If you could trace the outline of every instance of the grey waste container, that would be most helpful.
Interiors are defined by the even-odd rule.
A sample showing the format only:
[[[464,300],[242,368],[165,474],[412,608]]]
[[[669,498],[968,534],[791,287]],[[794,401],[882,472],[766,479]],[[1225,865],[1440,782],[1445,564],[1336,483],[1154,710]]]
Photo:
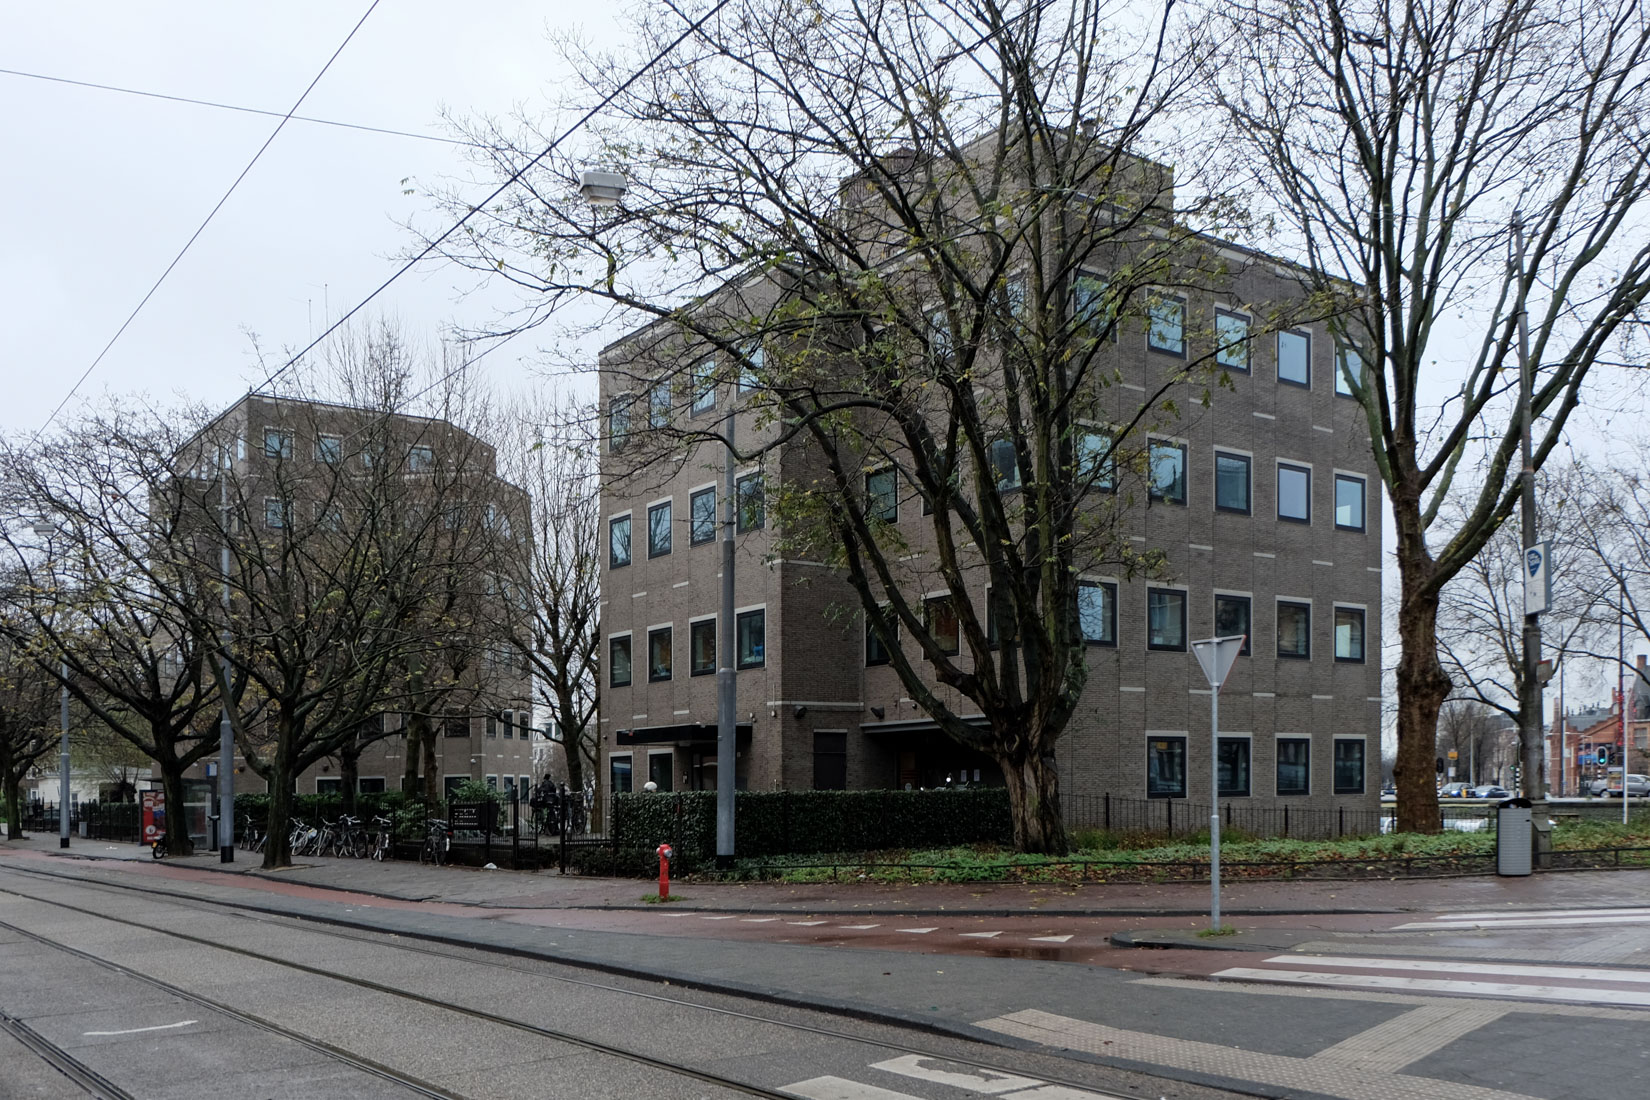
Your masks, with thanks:
[[[1533,817],[1531,801],[1523,798],[1514,798],[1500,802],[1497,807],[1496,870],[1501,876],[1526,876],[1532,874],[1533,858]]]

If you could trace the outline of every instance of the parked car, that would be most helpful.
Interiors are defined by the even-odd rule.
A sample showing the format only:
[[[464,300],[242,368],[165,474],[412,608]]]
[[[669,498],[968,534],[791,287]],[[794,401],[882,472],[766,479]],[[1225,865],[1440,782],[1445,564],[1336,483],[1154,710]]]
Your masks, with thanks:
[[[1439,798],[1459,798],[1468,796],[1470,789],[1465,782],[1451,782],[1439,790]]]
[[[1483,799],[1492,799],[1501,800],[1513,797],[1512,792],[1503,787],[1493,784],[1478,786],[1472,792],[1472,797]]]
[[[1587,794],[1592,797],[1602,797],[1608,789],[1610,780],[1603,778],[1596,778],[1586,785]]]
[[[1650,776],[1633,773],[1629,773],[1626,778],[1627,794],[1631,797],[1645,797],[1650,796]],[[1606,793],[1608,797],[1622,797],[1622,781],[1620,776],[1612,776],[1609,781]]]

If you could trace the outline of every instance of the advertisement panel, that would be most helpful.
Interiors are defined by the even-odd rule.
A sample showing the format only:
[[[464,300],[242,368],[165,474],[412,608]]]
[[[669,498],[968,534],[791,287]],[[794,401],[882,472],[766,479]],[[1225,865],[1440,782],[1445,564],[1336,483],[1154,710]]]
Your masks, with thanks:
[[[149,845],[166,832],[164,793],[160,791],[141,791],[141,843]]]

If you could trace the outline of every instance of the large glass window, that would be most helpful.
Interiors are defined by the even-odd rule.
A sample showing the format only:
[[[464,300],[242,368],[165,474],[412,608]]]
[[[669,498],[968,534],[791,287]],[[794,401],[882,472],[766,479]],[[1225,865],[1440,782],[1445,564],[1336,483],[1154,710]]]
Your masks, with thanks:
[[[716,650],[716,619],[705,619],[690,624],[690,676],[715,674],[717,665]]]
[[[765,610],[754,610],[736,614],[736,652],[738,669],[761,667],[765,664]]]
[[[1072,308],[1074,320],[1080,325],[1089,327],[1093,333],[1098,334],[1112,320],[1113,310],[1107,295],[1107,281],[1091,273],[1080,273],[1074,280],[1072,286]]]
[[[434,467],[434,455],[432,447],[425,445],[416,445],[409,448],[407,463],[409,472],[426,472]]]
[[[1310,336],[1306,331],[1293,330],[1279,332],[1277,336],[1277,377],[1280,382],[1310,387]]]
[[[1337,738],[1334,742],[1333,777],[1333,789],[1335,794],[1362,794],[1365,789],[1365,741],[1360,738]]]
[[[672,630],[668,627],[648,631],[648,678],[650,682],[670,680],[672,676]]]
[[[1108,432],[1086,427],[1079,430],[1076,448],[1077,471],[1079,479],[1086,479],[1090,488],[1108,491],[1115,489],[1115,460],[1112,437]]]
[[[661,380],[654,383],[648,392],[648,406],[649,426],[653,428],[661,428],[669,425],[672,401],[669,380]]]
[[[1344,396],[1354,396],[1353,382],[1361,388],[1365,381],[1365,365],[1362,355],[1356,347],[1337,342],[1336,348],[1335,365],[1334,393]]]
[[[1221,796],[1247,796],[1251,794],[1250,768],[1251,762],[1251,744],[1249,738],[1222,737],[1217,740],[1217,773],[1218,791]]]
[[[1178,590],[1151,588],[1148,592],[1148,648],[1156,650],[1169,650],[1184,651],[1186,647],[1186,592]]]
[[[626,566],[631,563],[631,517],[627,515],[610,519],[609,557],[611,569]]]
[[[1280,600],[1277,604],[1277,653],[1280,658],[1310,659],[1310,627],[1311,609],[1309,603]]]
[[[885,469],[866,474],[867,514],[872,519],[893,522],[897,520],[897,499],[895,470]]]
[[[1216,594],[1214,598],[1214,630],[1217,637],[1244,635],[1245,639],[1240,655],[1250,655],[1253,636],[1250,596]]]
[[[1277,468],[1277,506],[1278,518],[1294,522],[1310,522],[1310,489],[1311,471],[1306,467],[1280,462]]]
[[[1361,608],[1335,607],[1334,612],[1334,628],[1335,660],[1350,662],[1364,662],[1364,640],[1365,612]]]
[[[672,547],[672,511],[671,502],[667,501],[650,506],[648,510],[648,555],[651,558],[670,554]]]
[[[283,529],[289,527],[291,523],[291,511],[289,503],[279,498],[271,497],[264,500],[264,527],[274,530]]]
[[[884,645],[873,626],[871,617],[867,615],[866,626],[866,666],[886,665],[890,663],[890,648]],[[881,615],[884,630],[892,641],[897,641],[898,631],[898,621],[889,612]]]
[[[1310,740],[1303,738],[1279,738],[1277,742],[1276,777],[1276,793],[1281,796],[1288,795],[1306,795],[1310,793]]]
[[[925,616],[927,630],[942,653],[953,655],[960,653],[960,621],[951,596],[941,596],[925,600]]]
[[[1185,353],[1185,316],[1186,304],[1184,299],[1173,297],[1163,297],[1150,302],[1148,308],[1148,349],[1183,357]]]
[[[609,403],[609,448],[611,452],[617,452],[622,450],[630,432],[630,420],[632,397],[627,394],[613,397]]]
[[[1021,482],[1020,472],[1013,442],[1007,439],[997,439],[988,446],[988,456],[997,490],[1003,492],[1019,489]]]
[[[317,437],[315,445],[315,457],[317,461],[330,465],[339,465],[342,459],[342,439],[338,436],[323,435]]]
[[[1245,514],[1249,514],[1251,510],[1251,460],[1248,456],[1217,451],[1215,455],[1215,503],[1217,510]]]
[[[1246,373],[1250,370],[1250,345],[1249,334],[1250,324],[1248,316],[1216,309],[1215,320],[1217,347],[1216,358],[1217,364],[1225,368]]]
[[[1186,739],[1182,737],[1154,737],[1147,739],[1147,793],[1149,798],[1184,798],[1187,793],[1186,755]]]
[[[716,489],[712,487],[692,493],[690,497],[690,544],[695,545],[713,541],[716,533]]]
[[[1151,499],[1171,503],[1182,504],[1186,503],[1186,450],[1185,445],[1163,441],[1152,441],[1149,446],[1149,494]]]
[[[609,655],[610,686],[615,687],[629,686],[632,681],[632,667],[631,636],[626,635],[610,638]]]
[[[632,760],[629,755],[619,756],[610,756],[610,792],[614,794],[623,793],[632,793]]]
[[[291,459],[293,455],[294,435],[290,430],[267,428],[264,432],[264,457],[270,459],[278,459],[282,460]]]
[[[1084,639],[1088,644],[1116,645],[1116,585],[1109,582],[1080,582],[1077,591],[1078,613]]]
[[[764,349],[760,343],[756,342],[747,347],[741,364],[737,387],[737,392],[742,395],[755,391],[760,385],[760,374],[765,365]]]
[[[1358,477],[1336,474],[1335,479],[1335,527],[1342,529],[1360,531],[1365,530],[1365,481]]]
[[[765,509],[763,477],[761,473],[754,473],[739,478],[736,483],[736,530],[741,533],[763,528],[765,524]]]
[[[674,763],[674,753],[669,751],[659,752],[655,751],[648,754],[648,763],[649,779],[655,786],[656,791],[661,792],[673,791]]]
[[[714,409],[716,402],[716,383],[715,360],[708,356],[693,367],[691,376],[692,390],[691,410],[695,415]]]

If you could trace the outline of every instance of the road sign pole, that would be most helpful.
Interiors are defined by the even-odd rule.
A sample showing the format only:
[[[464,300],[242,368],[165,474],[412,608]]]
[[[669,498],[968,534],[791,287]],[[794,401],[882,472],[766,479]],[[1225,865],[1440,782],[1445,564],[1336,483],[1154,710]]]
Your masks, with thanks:
[[[1211,806],[1210,829],[1211,859],[1211,929],[1218,931],[1221,926],[1220,903],[1220,820],[1218,798],[1219,763],[1218,758],[1218,736],[1219,722],[1218,713],[1219,685],[1211,687]]]

